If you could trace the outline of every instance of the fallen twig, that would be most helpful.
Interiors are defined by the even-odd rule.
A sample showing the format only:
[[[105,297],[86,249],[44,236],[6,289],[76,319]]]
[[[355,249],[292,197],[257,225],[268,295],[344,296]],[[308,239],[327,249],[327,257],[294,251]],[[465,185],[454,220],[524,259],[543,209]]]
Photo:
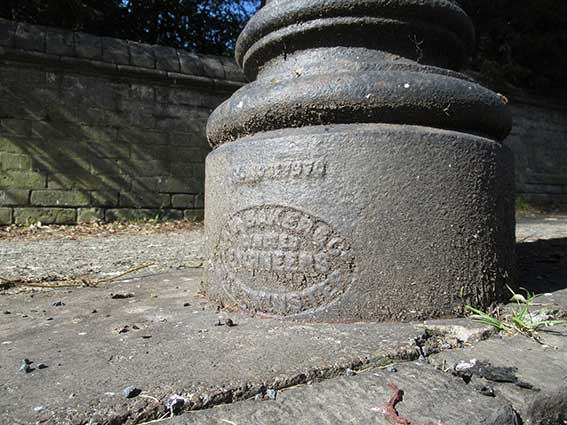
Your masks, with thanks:
[[[137,266],[117,275],[99,279],[93,280],[87,278],[73,279],[66,279],[48,282],[39,282],[27,281],[19,279],[7,279],[0,276],[0,289],[7,289],[11,287],[18,286],[37,288],[48,288],[52,289],[63,288],[87,286],[88,287],[93,287],[116,280],[124,276],[154,265],[156,263],[149,263],[143,265]]]

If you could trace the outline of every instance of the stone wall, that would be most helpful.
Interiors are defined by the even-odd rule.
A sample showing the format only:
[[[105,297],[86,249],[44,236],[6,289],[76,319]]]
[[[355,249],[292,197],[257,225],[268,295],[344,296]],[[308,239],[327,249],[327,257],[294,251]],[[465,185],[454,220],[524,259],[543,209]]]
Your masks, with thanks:
[[[204,160],[209,150],[205,135],[205,125],[210,112],[242,84],[243,77],[231,59],[198,55],[172,48],[144,45],[127,41],[62,30],[0,20],[0,224],[41,222],[46,223],[73,223],[95,219],[108,220],[156,217],[195,218],[203,216]]]
[[[532,95],[519,94],[511,97],[511,108],[514,120],[513,130],[506,142],[513,150],[515,155],[516,181],[516,189],[519,195],[530,204],[545,206],[559,206],[563,208],[567,205],[567,101],[538,98]]]
[[[0,20],[0,225],[15,223],[73,223],[95,219],[108,220],[162,217],[175,218],[201,218],[203,213],[204,159],[209,150],[205,135],[206,120],[213,109],[243,84],[243,75],[231,59],[198,55],[185,51],[39,26]],[[521,94],[510,96],[515,128],[507,141],[516,154],[517,190],[527,201],[548,204],[567,204],[567,102],[551,101]]]

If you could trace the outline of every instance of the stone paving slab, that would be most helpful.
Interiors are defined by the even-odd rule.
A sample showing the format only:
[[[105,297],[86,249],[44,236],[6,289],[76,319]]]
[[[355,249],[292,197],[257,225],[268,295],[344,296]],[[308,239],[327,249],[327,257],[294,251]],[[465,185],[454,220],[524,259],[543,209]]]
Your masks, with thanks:
[[[567,325],[560,325],[541,333],[546,346],[524,336],[493,337],[463,349],[449,350],[428,357],[428,363],[408,362],[396,365],[397,372],[373,368],[353,377],[344,376],[316,384],[277,393],[276,401],[245,401],[167,420],[164,425],[259,424],[358,424],[369,423],[384,424],[393,423],[382,414],[371,411],[371,407],[383,407],[393,393],[387,384],[394,383],[405,393],[403,402],[397,405],[398,412],[413,424],[422,425],[478,424],[487,425],[559,425],[567,423]],[[481,361],[497,367],[512,367],[519,380],[534,386],[530,389],[508,382],[498,382],[474,376],[468,382],[453,373],[461,362]],[[480,390],[491,386],[495,396],[482,395]],[[567,289],[560,298],[566,300]]]
[[[419,425],[424,403],[409,404],[415,394],[403,371],[411,367],[421,368],[431,383],[446,375],[446,387],[456,394],[472,391],[470,387],[453,387],[462,383],[448,372],[435,371],[433,366],[472,356],[494,357],[504,364],[525,357],[525,362],[518,364],[519,374],[542,389],[543,396],[529,399],[517,396],[518,388],[497,390],[498,408],[512,402],[520,413],[555,411],[564,407],[567,391],[561,383],[567,364],[562,335],[555,335],[551,344],[560,348],[549,352],[527,340],[491,338],[486,344],[473,342],[491,336],[486,328],[473,325],[465,319],[414,324],[355,323],[335,324],[286,322],[232,312],[219,311],[199,295],[201,270],[190,269],[167,274],[138,276],[92,288],[4,292],[0,299],[0,423],[15,424],[43,423],[52,424],[136,424],[162,417],[168,412],[163,401],[176,392],[186,398],[186,414],[179,419],[212,424],[224,407],[192,413],[196,409],[234,403],[226,408],[240,419],[238,408],[250,412],[260,409],[254,417],[260,421],[266,407],[280,415],[281,422],[318,423],[349,417],[352,423],[380,422],[384,418],[367,410],[369,404],[385,402],[390,394],[386,379],[371,380],[381,370],[369,370],[354,377],[343,377],[347,368],[360,370],[383,364],[387,359],[410,360],[423,353],[431,354],[440,349],[452,351],[431,358],[434,365],[400,365],[400,387],[406,391],[407,398],[399,408]],[[537,292],[548,293],[538,300],[567,317],[567,237],[560,228],[546,229],[547,239],[519,243],[521,283]],[[240,401],[252,398],[267,387],[291,390],[279,392],[278,401],[294,400],[285,405]],[[127,400],[121,391],[131,384],[144,391],[137,397]],[[474,344],[470,351],[453,350],[457,336]],[[434,386],[435,405],[443,404],[447,393]],[[18,372],[23,358],[32,360],[30,373]],[[231,318],[238,326],[214,326]],[[459,401],[448,399],[454,411],[462,408]],[[111,298],[111,293],[135,295],[127,298]],[[547,378],[546,373],[553,373],[549,380],[554,386],[538,382]],[[526,373],[528,367],[541,372],[541,376]],[[75,261],[69,245],[67,255],[69,263]],[[449,414],[445,420],[451,423],[460,423]],[[298,420],[301,411],[312,413]],[[49,367],[39,370],[38,363],[44,363]],[[351,410],[339,409],[348,402]],[[425,346],[419,351],[416,340]],[[485,346],[487,351],[471,351]],[[525,422],[554,424],[563,422]],[[329,404],[329,410],[317,408]],[[433,422],[437,416],[427,416]],[[136,237],[129,242],[135,246]]]
[[[567,215],[554,215],[552,216],[533,217],[529,218],[524,217],[517,220],[516,229],[516,239],[520,242],[529,242],[537,240],[548,239],[567,238]]]
[[[446,374],[427,365],[410,363],[396,366],[398,372],[392,373],[385,370],[371,369],[362,374],[350,377],[345,376],[320,383],[278,393],[275,401],[248,401],[180,416],[164,422],[163,425],[211,425],[215,424],[250,425],[294,424],[298,425],[327,424],[375,424],[384,425],[394,423],[383,413],[372,409],[384,409],[393,392],[387,383],[393,383],[404,390],[404,400],[396,406],[399,413],[413,424],[420,425],[496,425],[495,417],[500,416],[509,420],[500,424],[513,424],[513,413],[507,403],[499,399],[486,397],[474,391],[460,379],[453,379]]]
[[[10,312],[0,315],[0,392],[0,423],[31,423],[41,419],[53,424],[81,423],[78,418],[91,418],[92,423],[135,423],[157,417],[160,413],[151,398],[139,397],[127,401],[120,391],[131,384],[143,390],[143,395],[161,400],[179,392],[192,401],[186,408],[196,408],[248,398],[258,393],[263,385],[279,388],[332,377],[342,373],[348,368],[356,369],[368,364],[379,364],[389,358],[408,359],[417,357],[415,340],[425,334],[424,327],[407,324],[365,323],[335,324],[286,322],[234,313],[219,312],[199,296],[200,270],[128,279],[94,288],[25,292],[0,297],[0,312]],[[18,371],[23,358],[31,359],[33,371],[26,373]],[[220,316],[221,324],[229,317],[237,326],[217,326]],[[128,298],[113,299],[110,294],[134,295]],[[39,363],[46,363],[47,369],[38,369]]]
[[[90,278],[98,278],[116,274],[137,266],[150,263],[154,264],[151,268],[152,273],[167,272],[185,268],[202,261],[203,243],[204,237],[202,227],[196,225],[194,229],[174,232],[166,232],[150,234],[127,234],[80,237],[73,239],[60,239],[56,238],[30,241],[23,238],[19,240],[0,240],[0,276],[5,279],[30,279],[39,280],[57,277],[75,278],[79,276],[86,276]]]

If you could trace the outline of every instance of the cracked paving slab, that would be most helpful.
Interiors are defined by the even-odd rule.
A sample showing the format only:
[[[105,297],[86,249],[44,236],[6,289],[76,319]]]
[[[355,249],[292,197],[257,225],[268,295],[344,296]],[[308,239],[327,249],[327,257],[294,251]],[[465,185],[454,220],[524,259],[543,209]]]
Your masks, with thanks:
[[[163,425],[211,425],[215,424],[250,425],[294,424],[298,425],[325,424],[374,424],[384,425],[395,423],[382,412],[394,391],[386,384],[393,383],[404,391],[403,401],[396,405],[399,415],[416,425],[513,425],[514,412],[508,404],[496,398],[489,398],[471,390],[462,380],[448,378],[446,374],[425,364],[407,363],[396,366],[397,372],[393,373],[378,369],[370,369],[364,373],[349,377],[342,377],[284,392],[279,392],[275,401],[248,401],[184,415],[165,421]],[[501,419],[508,422],[496,422]]]
[[[449,349],[429,356],[426,362],[406,362],[396,365],[397,371],[371,368],[355,376],[344,376],[278,393],[275,401],[246,401],[177,417],[165,421],[164,425],[260,424],[265,425],[289,423],[300,424],[388,424],[395,423],[384,414],[384,408],[393,393],[388,384],[393,383],[404,391],[404,400],[395,407],[401,416],[416,425],[561,425],[567,423],[567,325],[557,325],[541,333],[544,346],[523,335],[509,336],[493,335],[489,338],[460,349]],[[489,367],[509,368],[522,384],[518,385],[497,375],[489,376],[490,380],[474,375],[467,381],[455,372],[462,363],[483,362]],[[444,326],[461,333],[465,327],[448,322],[442,325],[432,321],[430,328],[439,331]],[[556,307],[567,300],[567,289],[553,297],[552,304]],[[528,383],[533,388],[525,388]]]
[[[424,327],[411,324],[363,323],[334,324],[290,322],[219,311],[199,295],[201,271],[196,270],[122,280],[98,287],[61,290],[28,291],[0,297],[0,355],[2,361],[0,372],[0,423],[35,423],[74,424],[89,420],[91,424],[138,423],[164,414],[155,400],[163,400],[177,392],[191,401],[184,407],[191,409],[246,399],[260,392],[263,385],[280,388],[340,375],[348,368],[356,369],[394,359],[417,358],[416,339],[424,337]],[[141,396],[129,400],[121,393],[126,386],[135,386],[143,391]],[[24,357],[33,362],[29,374],[18,370]],[[226,318],[231,319],[237,326],[226,326]],[[47,365],[43,370],[36,366],[40,363]],[[478,336],[485,330],[479,327]]]
[[[478,394],[449,373],[435,370],[432,365],[400,364],[399,384],[408,396],[398,407],[419,425],[423,407],[414,396],[443,406],[447,391],[459,395],[458,399],[447,399],[454,410],[466,412],[461,400],[483,401],[494,411],[494,417],[486,417],[486,424],[510,424],[509,402],[529,419],[528,413],[556,411],[564,407],[565,391],[560,370],[567,370],[567,362],[562,341],[554,342],[560,349],[540,354],[531,342],[492,338],[478,345],[474,342],[492,336],[488,329],[465,320],[434,321],[423,324],[391,324],[363,323],[333,324],[289,322],[220,311],[199,295],[201,270],[191,269],[166,274],[132,277],[93,288],[5,291],[0,298],[0,423],[15,424],[136,424],[162,417],[168,413],[163,401],[176,392],[186,398],[185,411],[233,403],[229,406],[188,413],[174,420],[210,423],[226,408],[238,418],[248,418],[237,411],[242,408],[260,421],[262,409],[270,408],[282,421],[261,423],[303,422],[295,416],[309,411],[314,423],[325,423],[350,411],[351,423],[384,422],[384,417],[368,411],[368,405],[378,406],[392,395],[382,370],[375,368],[391,359],[412,360],[425,353],[434,361],[456,361],[463,351],[454,349],[464,339],[474,344],[470,349],[500,343],[490,354],[503,363],[525,356],[529,360],[518,365],[518,375],[543,389],[540,396],[529,400],[515,395],[518,389],[497,390],[496,400]],[[566,285],[567,233],[558,226],[545,228],[545,239],[519,243],[521,284],[537,292],[551,292],[544,301],[561,314],[565,314],[567,303]],[[101,258],[99,273],[116,272],[114,261],[132,261],[128,265],[138,265],[132,258],[140,239],[128,236],[118,245],[108,242],[99,258],[97,237],[85,242],[84,247],[71,240],[64,250],[57,251],[58,240],[44,246],[27,241],[34,254],[22,263],[34,263],[39,274],[49,265],[69,267],[70,273],[89,255],[74,255],[74,250],[87,249],[95,263]],[[203,234],[189,232],[193,235],[167,239],[170,252],[180,248],[180,256],[164,261],[166,271],[200,253]],[[291,390],[279,392],[278,401],[294,400],[304,409],[248,401],[267,387]],[[525,370],[529,367],[540,371],[542,380],[551,372],[550,382],[559,382],[554,388],[540,383]],[[121,392],[130,385],[143,390],[139,396],[127,400]],[[24,357],[32,361],[26,373],[18,370]],[[366,372],[353,377],[343,377],[347,368]],[[448,415],[447,423],[476,423]],[[429,421],[444,420],[438,414],[426,413]],[[414,393],[409,377],[418,376]],[[544,425],[564,422],[523,422]],[[521,402],[529,404],[531,410],[522,410]],[[483,353],[469,351],[466,356],[479,356]],[[238,325],[226,326],[227,317]],[[475,410],[484,414],[484,406]],[[329,403],[328,413],[322,407]],[[15,256],[10,264],[18,264]]]

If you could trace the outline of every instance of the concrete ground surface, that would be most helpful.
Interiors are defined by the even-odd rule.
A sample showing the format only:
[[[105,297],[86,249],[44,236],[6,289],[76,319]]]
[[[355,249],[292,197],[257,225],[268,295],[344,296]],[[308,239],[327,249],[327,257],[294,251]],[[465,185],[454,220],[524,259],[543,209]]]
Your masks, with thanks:
[[[168,424],[324,424],[395,423],[386,407],[393,394],[391,382],[406,393],[395,409],[412,424],[566,424],[567,416],[567,325],[557,325],[542,333],[543,345],[525,336],[496,335],[492,329],[465,319],[399,324],[359,323],[297,323],[221,310],[206,301],[199,292],[201,270],[176,266],[200,260],[203,233],[198,229],[183,234],[165,235],[161,243],[149,236],[122,235],[103,240],[94,236],[69,242],[61,251],[56,241],[0,241],[0,277],[10,270],[10,279],[40,277],[49,266],[52,273],[77,273],[74,265],[85,262],[73,252],[88,252],[100,275],[110,275],[148,260],[168,263],[167,269],[148,269],[96,287],[40,290],[31,288],[3,290],[0,303],[0,424],[137,424],[150,422]],[[559,217],[520,220],[518,227],[520,284],[543,294],[536,307],[560,318],[567,315],[567,219]],[[515,367],[501,383],[476,374],[468,379],[455,371],[458,364],[471,364],[475,361],[497,367]],[[142,249],[135,246],[154,243],[167,245],[167,251],[147,249],[154,257],[135,257]],[[128,262],[115,265],[117,258]]]

